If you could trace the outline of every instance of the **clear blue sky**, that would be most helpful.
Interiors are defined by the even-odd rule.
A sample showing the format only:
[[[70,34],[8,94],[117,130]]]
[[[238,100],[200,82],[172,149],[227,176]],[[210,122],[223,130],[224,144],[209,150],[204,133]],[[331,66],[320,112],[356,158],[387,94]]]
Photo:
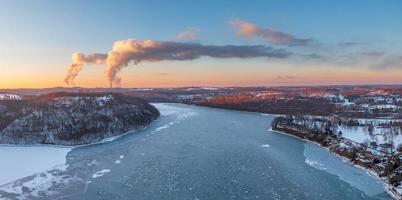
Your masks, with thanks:
[[[37,0],[33,1],[3,0],[0,4],[0,69],[8,76],[16,76],[31,65],[40,69],[52,71],[56,75],[63,74],[66,66],[71,62],[71,53],[77,51],[86,53],[95,52],[108,52],[114,41],[131,38],[142,40],[147,39],[167,41],[174,40],[177,34],[190,28],[198,29],[197,38],[192,42],[217,45],[244,45],[259,44],[271,46],[264,38],[247,39],[236,34],[235,30],[227,23],[231,19],[241,19],[262,28],[269,28],[301,38],[308,38],[314,41],[315,47],[282,47],[293,52],[322,53],[327,57],[337,57],[345,51],[337,46],[343,43],[360,43],[346,50],[357,54],[372,53],[381,53],[398,58],[402,53],[402,0],[341,0],[337,1],[323,0],[298,1],[282,0],[215,1],[211,0],[196,1],[182,0],[136,0],[130,1],[84,0],[52,1]],[[344,64],[342,58],[348,55],[341,55],[342,59],[313,61],[314,65],[330,66]],[[214,70],[210,59],[195,60],[195,65],[205,64],[207,70]],[[255,66],[252,70],[259,71],[259,67],[267,62],[257,60]],[[277,65],[290,66],[295,60],[282,61]],[[366,63],[353,63],[349,67],[358,68]],[[228,65],[231,61],[217,61],[216,65]],[[277,72],[273,70],[276,74],[271,77],[286,75],[286,71]],[[400,70],[399,66],[390,66],[391,70]],[[268,67],[265,72],[271,73],[272,68]],[[41,77],[38,75],[32,75],[33,79]],[[310,83],[300,79],[299,83]],[[4,83],[2,87],[11,87]],[[126,86],[135,86],[135,82],[130,85]],[[306,61],[305,66],[311,62]],[[384,74],[381,78],[388,77]],[[270,82],[260,84],[270,84]]]

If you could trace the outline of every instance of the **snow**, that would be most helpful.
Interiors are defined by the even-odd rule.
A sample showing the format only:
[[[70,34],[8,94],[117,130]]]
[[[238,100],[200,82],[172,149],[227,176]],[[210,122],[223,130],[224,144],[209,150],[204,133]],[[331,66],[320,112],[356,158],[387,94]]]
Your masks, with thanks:
[[[342,131],[342,137],[346,138],[355,142],[362,143],[364,143],[365,140],[369,139],[369,136],[367,130],[363,127],[357,127],[349,128],[345,127],[341,127],[336,131]]]
[[[378,105],[374,105],[370,106],[370,109],[394,109],[394,110],[399,108],[400,107],[392,104],[380,104]]]
[[[125,158],[124,157],[123,155],[120,155],[118,161],[117,159],[114,163],[116,164],[120,164],[121,163],[121,159]]]
[[[156,104],[151,104],[153,105],[159,110],[162,116],[176,116],[177,120],[181,120],[197,115],[198,113],[192,110],[192,109],[180,107],[173,106],[165,103],[154,103]]]
[[[324,170],[326,170],[325,166],[324,168],[325,165],[316,161],[311,160],[307,158],[306,157],[305,162],[306,164],[317,169]]]
[[[360,104],[360,107],[366,108],[370,110],[378,109],[382,110],[380,109],[391,109],[395,110],[400,108],[401,107],[393,104],[373,104],[375,105],[367,104]]]
[[[151,105],[155,106],[160,112],[161,116],[166,117],[173,117],[176,119],[175,120],[166,124],[162,125],[158,127],[153,130],[154,133],[162,130],[167,129],[176,124],[180,123],[182,120],[198,115],[198,113],[188,108],[179,107],[168,105],[170,104],[162,103],[156,103]]]
[[[392,121],[393,122],[402,122],[402,119],[365,119],[359,118],[357,119],[360,124],[373,124],[374,126],[382,124],[389,123]]]
[[[113,97],[112,95],[106,95],[108,96],[97,97],[95,98],[99,101],[108,101],[114,98]]]
[[[346,98],[342,95],[339,95],[338,98],[342,101],[342,105],[345,106],[349,106],[354,104],[355,103],[351,102]]]
[[[160,130],[166,129],[175,124],[177,123],[174,122],[170,122],[170,123],[163,125],[155,129],[155,132],[162,131]]]
[[[0,157],[2,161],[0,165],[0,186],[13,181],[19,179],[50,169],[56,166],[65,164],[67,154],[72,148],[53,147],[45,146],[20,146],[18,147],[14,146],[0,145]]]
[[[196,95],[179,95],[178,94],[177,99],[184,100],[190,100],[195,98],[199,98],[203,96],[198,94]]]
[[[395,188],[398,193],[401,194],[402,194],[402,186],[399,186]]]
[[[388,124],[392,122],[401,122],[402,120],[398,119],[362,119],[356,118],[356,119],[360,126],[355,126],[339,125],[335,131],[337,134],[340,130],[342,133],[342,137],[353,141],[359,143],[365,143],[376,142],[377,145],[384,144],[393,144],[393,147],[396,148],[400,145],[402,145],[402,130],[398,127],[394,126],[393,128],[384,127],[383,124]],[[318,127],[322,127],[322,122],[316,120],[313,124],[308,123],[306,124],[309,128],[313,128],[314,124]],[[329,119],[326,117],[312,116],[306,115],[305,117],[309,119]],[[304,125],[302,121],[296,119],[295,123],[300,125]],[[373,125],[372,133],[369,132],[369,125]]]
[[[394,146],[394,147],[398,147],[402,142],[402,133],[400,129],[394,129],[394,134],[390,134],[389,130],[391,129],[387,128],[383,128],[375,125],[381,124],[381,122],[379,121],[375,121],[374,123],[373,121],[374,127],[372,134],[369,134],[368,127],[369,126],[356,126],[350,127],[342,126],[338,127],[337,131],[342,131],[342,137],[349,139],[355,142],[362,143],[374,141],[378,144],[388,144],[393,142]]]
[[[74,103],[78,102],[81,100],[95,99],[97,104],[100,106],[104,106],[105,104],[111,100],[113,100],[113,96],[111,95],[107,95],[105,96],[93,97],[87,96],[79,97],[81,96],[67,97],[59,97],[54,99],[58,102],[56,103],[66,106],[70,106]]]
[[[199,88],[189,88],[185,89],[185,91],[190,91],[198,89]]]
[[[189,91],[201,89],[204,90],[219,90],[219,88],[213,87],[193,87],[185,89],[185,91]]]
[[[131,90],[135,91],[151,91],[154,89],[150,88],[136,88]]]
[[[0,94],[0,100],[21,100],[22,98],[21,96],[12,94]]]
[[[102,139],[100,143],[104,143],[113,141],[122,136],[120,135],[116,135],[118,136],[113,136]]]
[[[210,87],[201,87],[201,89],[208,90],[217,90],[220,88]]]
[[[96,97],[96,100],[98,105],[103,106],[109,101],[113,99],[113,96],[111,95],[106,95],[108,96]]]
[[[15,199],[30,199],[33,197],[39,198],[46,194],[46,195],[55,193],[50,188],[54,185],[67,183],[74,180],[74,178],[60,175],[69,167],[66,164],[66,155],[72,149],[69,148],[42,146],[20,146],[2,145],[0,148],[0,157],[2,160],[8,162],[2,162],[0,166],[0,190],[9,193],[16,194]]]
[[[33,176],[28,177],[23,180],[19,180],[2,186],[0,186],[0,190],[4,191],[4,192],[13,194],[18,195],[14,198],[23,200],[27,199],[31,199],[33,197],[39,198],[45,195],[50,195],[58,193],[50,189],[55,185],[60,184],[66,184],[73,181],[76,181],[77,179],[66,175],[62,175],[62,172],[66,170],[68,166],[64,165],[60,165],[44,172],[34,174]]]
[[[92,178],[98,178],[104,176],[105,174],[110,172],[112,170],[108,169],[103,169],[103,170],[96,172],[92,175]]]
[[[87,166],[95,166],[99,165],[99,162],[97,160],[93,160],[89,163],[87,163]]]

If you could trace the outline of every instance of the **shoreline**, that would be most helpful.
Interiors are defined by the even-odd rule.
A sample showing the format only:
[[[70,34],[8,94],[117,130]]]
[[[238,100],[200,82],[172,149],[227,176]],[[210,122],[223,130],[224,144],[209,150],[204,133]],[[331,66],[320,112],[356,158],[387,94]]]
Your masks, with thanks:
[[[273,131],[272,127],[268,129],[268,131],[273,132],[291,137],[307,142],[311,143],[318,146],[323,149],[327,150],[327,151],[341,159],[344,162],[350,165],[351,166],[361,169],[365,171],[371,176],[379,180],[383,183],[386,193],[391,197],[397,200],[401,200],[402,196],[398,193],[395,191],[395,187],[388,183],[387,179],[382,178],[374,171],[370,169],[360,165],[352,163],[349,158],[340,155],[332,151],[327,147],[325,147],[318,143],[314,141],[299,137],[295,135],[287,133],[282,131],[274,130]]]
[[[324,149],[341,159],[342,161],[351,166],[364,170],[368,175],[373,177],[382,182],[386,193],[391,197],[394,199],[398,200],[402,200],[402,194],[400,194],[396,191],[395,187],[390,184],[389,183],[387,179],[383,178],[381,178],[377,172],[373,170],[357,164],[352,163],[349,158],[340,155],[335,152],[332,151],[327,147],[322,146],[320,143],[303,138],[299,137],[295,135],[284,132],[283,131],[273,130],[271,125],[271,127],[266,130],[269,131],[296,138],[297,139],[305,141],[316,145]],[[260,112],[251,111],[239,110],[207,106],[194,104],[194,106],[196,106],[214,109],[224,110],[254,114],[258,114],[264,116],[273,116],[271,117],[286,116],[283,114],[276,114]],[[358,119],[369,120],[365,118],[364,118],[360,118]],[[187,105],[193,105],[191,104],[184,104]]]
[[[28,148],[32,147],[37,148],[49,148],[66,149],[65,159],[64,157],[65,162],[62,164],[57,164],[53,166],[49,167],[49,169],[52,169],[60,165],[66,165],[66,159],[68,154],[76,148],[103,144],[115,141],[116,140],[131,133],[137,133],[142,131],[149,127],[152,123],[151,121],[151,123],[139,129],[135,130],[128,131],[122,134],[105,138],[100,141],[92,143],[73,146],[62,145],[42,144],[21,145],[15,144],[0,144],[0,149],[1,147],[8,148]],[[0,187],[4,186],[20,179],[22,178],[17,178],[17,179],[0,184]],[[157,120],[156,118],[154,121]],[[46,168],[45,171],[47,170]],[[41,172],[36,172],[39,173]]]
[[[0,150],[0,156],[8,161],[1,165],[0,167],[2,174],[0,178],[0,189],[7,185],[18,182],[19,180],[55,169],[64,169],[68,167],[67,160],[67,155],[74,149],[70,148],[66,148],[35,146],[22,146],[3,146]],[[25,165],[29,162],[29,166]]]
[[[179,103],[171,103],[174,104],[181,104],[191,106],[206,108],[210,109],[214,109],[227,111],[231,111],[244,113],[251,114],[257,114],[263,116],[272,116],[272,117],[287,116],[284,114],[276,114],[268,113],[253,111],[240,110],[224,108],[216,107],[207,106],[195,104]]]
[[[350,165],[360,169],[365,170],[367,174],[381,181],[387,194],[391,197],[398,200],[402,199],[400,194],[395,191],[395,187],[389,184],[386,179],[381,178],[378,173],[370,169],[351,162],[349,158],[342,156],[331,150],[327,147],[321,145],[320,143],[306,139],[307,138],[302,138],[296,135],[290,134],[282,131],[274,130],[271,127],[266,130],[272,132],[284,135],[289,136],[308,142],[312,143],[328,151],[332,154],[340,158],[344,162]],[[159,117],[147,125],[140,128],[136,130],[131,130],[121,134],[113,136],[107,137],[97,142],[85,144],[71,146],[67,145],[39,144],[24,145],[12,144],[0,144],[0,147],[47,147],[62,148],[71,149],[67,152],[69,152],[78,147],[83,147],[102,144],[114,141],[131,133],[138,133],[150,127],[155,121],[159,120]],[[252,114],[258,114],[264,116],[273,116],[271,117],[284,116],[279,114],[271,114],[258,112],[237,110],[204,106],[199,105],[183,104],[184,105],[197,106],[205,108],[217,109],[231,111],[247,113]]]
[[[86,144],[74,145],[70,145],[50,144],[0,144],[0,147],[46,147],[63,148],[67,148],[71,149],[70,151],[74,149],[74,148],[83,147],[89,146],[102,144],[114,141],[122,137],[131,133],[137,133],[142,131],[149,127],[153,122],[154,121],[158,119],[158,118],[154,120],[151,123],[136,130],[131,130],[118,135],[106,137],[99,141]]]
[[[211,105],[205,105],[194,103],[179,103],[182,104],[192,105],[210,108],[213,108],[226,110],[239,111],[243,112],[256,113],[271,115],[276,115],[280,116],[293,115],[290,113],[278,114],[274,114],[266,112],[256,111],[251,111],[247,109],[243,109],[229,108]],[[376,117],[378,118],[372,117],[355,117],[341,116],[344,118],[354,118],[360,120],[387,120],[402,121],[402,118],[398,117],[397,118],[381,117]],[[308,115],[318,117],[324,117],[327,115],[322,115],[306,114]]]
[[[390,184],[389,183],[387,179],[383,178],[381,178],[377,172],[373,170],[357,164],[352,163],[349,158],[343,156],[336,153],[336,152],[332,151],[327,147],[321,145],[320,143],[310,140],[291,134],[282,131],[274,130],[273,131],[272,126],[266,130],[273,132],[284,135],[296,138],[297,139],[314,144],[326,150],[339,158],[345,163],[349,165],[363,170],[370,176],[380,181],[383,185],[385,192],[392,198],[398,200],[402,200],[402,194],[400,194],[396,191],[395,187]],[[194,106],[207,108],[231,111],[247,113],[252,114],[258,114],[264,116],[273,116],[271,117],[285,116],[285,114],[276,114],[260,112],[252,111],[248,111],[242,110],[232,109],[217,107],[201,105],[193,104],[184,104],[187,105],[192,105]],[[358,119],[365,120],[373,120],[370,118],[360,118]],[[390,120],[394,120],[392,119],[387,119]],[[402,120],[400,119],[395,119],[398,120]]]

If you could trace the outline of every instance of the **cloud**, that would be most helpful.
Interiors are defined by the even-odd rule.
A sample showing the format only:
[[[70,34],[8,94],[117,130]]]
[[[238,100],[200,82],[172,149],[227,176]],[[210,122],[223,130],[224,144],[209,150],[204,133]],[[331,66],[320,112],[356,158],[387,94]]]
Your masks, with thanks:
[[[222,46],[214,45],[205,45],[197,43],[188,43],[167,41],[141,40],[128,39],[126,40],[115,41],[111,51],[107,55],[103,54],[90,54],[86,56],[78,53],[73,55],[73,64],[69,66],[66,82],[68,84],[73,83],[75,78],[81,70],[83,64],[105,64],[105,74],[111,87],[120,85],[121,79],[118,74],[123,68],[128,66],[130,63],[137,64],[144,62],[176,61],[193,60],[201,57],[224,58],[254,58],[258,57],[275,58],[287,58],[293,54],[283,49],[278,49],[263,45],[226,45]],[[72,65],[74,70],[69,71]],[[74,65],[78,65],[77,69]]]
[[[377,62],[374,62],[374,64],[371,64],[370,67],[376,70],[393,69],[401,69],[402,67],[402,56],[400,55],[387,55],[387,56],[379,54],[380,55],[372,55]]]
[[[68,66],[66,76],[64,80],[67,85],[75,85],[74,81],[75,79],[78,75],[80,71],[81,71],[84,64],[104,64],[106,60],[107,56],[107,54],[91,54],[85,55],[81,53],[73,53],[72,57],[73,63]]]
[[[319,54],[315,53],[312,53],[308,54],[302,54],[298,56],[300,56],[307,59],[324,59],[325,57],[326,56]]]
[[[398,69],[402,69],[402,55],[397,53],[393,53],[382,50],[367,50],[347,51],[347,49],[343,49],[343,51],[338,50],[338,52],[324,52],[316,55],[315,53],[311,54],[295,54],[294,57],[301,58],[305,61],[309,60],[313,62],[316,62],[322,66],[327,66],[339,68],[357,68],[373,70],[381,71],[386,70]]]
[[[370,51],[368,52],[362,52],[361,54],[366,56],[377,57],[383,56],[387,54],[386,53],[382,51]]]
[[[338,45],[341,47],[351,47],[366,44],[362,42],[356,42],[350,41],[348,42],[340,42]]]
[[[247,38],[262,38],[273,44],[279,45],[302,46],[307,45],[312,42],[311,39],[296,38],[296,37],[288,33],[286,33],[274,30],[270,28],[262,28],[257,26],[257,25],[250,23],[249,22],[237,19],[231,19],[228,23],[234,27],[237,31],[237,35]]]
[[[188,29],[184,31],[177,34],[175,38],[176,42],[177,41],[194,40],[198,38],[198,34],[200,30],[201,29],[195,28],[186,28]]]
[[[337,64],[336,66],[341,67],[348,67],[352,66],[358,68],[365,68],[373,70],[379,70],[402,69],[402,55],[379,50],[372,50],[370,51],[364,51],[346,54],[337,57],[330,61]]]

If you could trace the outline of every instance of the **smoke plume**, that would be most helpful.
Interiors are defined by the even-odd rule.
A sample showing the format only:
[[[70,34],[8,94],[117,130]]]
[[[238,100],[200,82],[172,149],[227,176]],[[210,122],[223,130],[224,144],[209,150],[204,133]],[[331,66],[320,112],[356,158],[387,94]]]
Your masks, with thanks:
[[[75,81],[75,78],[79,75],[77,74],[81,71],[84,64],[104,64],[107,57],[107,54],[91,54],[85,55],[81,53],[73,53],[72,57],[73,63],[68,66],[66,76],[64,80],[67,85],[74,85]]]
[[[86,56],[82,54],[73,54],[73,64],[70,65],[66,79],[67,84],[73,83],[74,79],[82,69],[83,64],[105,64],[105,75],[108,80],[110,87],[120,85],[121,79],[118,74],[122,69],[131,63],[136,64],[143,62],[156,62],[174,60],[178,61],[185,60],[193,60],[205,56],[216,58],[253,58],[257,57],[276,58],[284,58],[289,57],[291,53],[283,49],[274,49],[274,48],[262,45],[227,45],[223,46],[211,45],[204,45],[197,43],[187,43],[167,41],[141,40],[127,39],[129,40],[124,40],[116,41],[107,55],[103,54],[90,54]]]

